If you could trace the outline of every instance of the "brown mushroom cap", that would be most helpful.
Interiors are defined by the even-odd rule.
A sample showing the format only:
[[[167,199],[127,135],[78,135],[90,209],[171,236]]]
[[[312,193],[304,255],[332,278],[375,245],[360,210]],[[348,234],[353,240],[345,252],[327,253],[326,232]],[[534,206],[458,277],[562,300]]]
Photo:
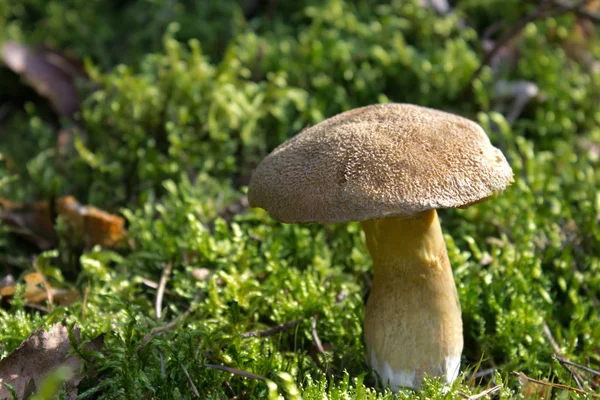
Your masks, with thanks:
[[[488,137],[479,125],[467,119],[448,113],[409,104],[378,104],[347,111],[304,130],[278,147],[260,163],[253,175],[249,186],[248,197],[250,206],[265,208],[274,219],[284,222],[306,223],[311,222],[330,223],[376,219],[390,216],[411,215],[430,209],[467,206],[501,191],[512,182],[513,173],[501,151],[491,145]]]

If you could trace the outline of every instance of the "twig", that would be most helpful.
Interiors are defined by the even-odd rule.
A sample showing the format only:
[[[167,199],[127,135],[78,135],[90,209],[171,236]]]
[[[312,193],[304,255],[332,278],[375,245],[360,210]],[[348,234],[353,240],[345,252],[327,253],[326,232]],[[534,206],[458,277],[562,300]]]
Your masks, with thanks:
[[[555,353],[554,356],[559,362],[571,375],[580,390],[584,390],[583,387],[582,382],[585,378],[578,373],[578,372],[570,368],[567,364],[562,362],[563,358],[561,357],[562,353],[561,352],[560,347],[557,342],[553,336],[548,324],[544,321],[543,328],[543,332],[553,348]]]
[[[312,336],[316,346],[319,353],[325,356],[325,352],[317,332],[316,326],[318,315],[314,312],[312,319],[311,326],[311,330]]]
[[[170,260],[164,269],[159,282],[158,291],[157,289],[155,308],[156,318],[159,319],[161,318],[162,303],[166,285],[168,278],[173,268],[173,264]]]
[[[226,380],[224,381],[223,382],[223,386],[229,394],[231,398],[237,397],[235,392],[227,380]]]
[[[572,377],[575,381],[576,384],[579,389],[584,390],[583,383],[582,385],[583,378],[580,374],[573,370],[563,363],[560,363],[561,365],[562,366],[570,372]]]
[[[199,398],[200,396],[200,395],[189,374],[187,370],[183,364],[180,364],[180,368],[181,367],[189,382],[195,398]]]
[[[182,319],[183,315],[165,325],[156,327],[151,329],[149,333],[144,336],[140,345],[136,349],[137,351],[141,350],[144,346],[150,342],[153,337],[161,333],[176,329],[178,323],[180,319]],[[186,316],[188,315],[183,314]]]
[[[463,97],[469,96],[472,92],[472,83],[480,74],[485,67],[490,64],[495,55],[509,42],[517,36],[530,22],[555,16],[570,12],[580,12],[580,7],[585,4],[590,0],[584,0],[574,5],[570,5],[557,2],[544,2],[532,12],[515,23],[509,31],[495,42],[491,50],[486,53],[479,66],[469,79],[463,91]],[[555,6],[554,10],[551,6]]]
[[[560,347],[554,338],[551,332],[549,327],[545,321],[543,324],[543,331],[546,337],[550,343],[554,351],[557,355],[560,355],[561,353]]]
[[[23,306],[30,308],[40,311],[44,313],[48,313],[50,310],[47,308],[43,306],[37,304],[31,303],[27,303]]]
[[[573,11],[576,15],[589,19],[593,22],[596,23],[600,23],[600,16],[582,7],[585,3],[590,2],[585,0],[584,4],[581,4],[576,7]],[[554,0],[554,3],[561,6],[565,7],[569,7],[568,5],[563,2],[558,0]]]
[[[205,367],[219,370],[233,374],[251,379],[255,379],[263,381],[267,380],[265,377],[244,371],[229,367],[220,365],[212,364],[200,364]]]
[[[555,355],[555,358],[561,363],[565,363],[563,364],[569,365],[587,372],[599,377],[600,377],[600,371],[595,370],[591,368],[578,364],[577,364],[562,357],[558,355]]]
[[[518,377],[519,381],[526,381],[543,386],[559,389],[571,391],[581,394],[590,395],[594,397],[598,397],[598,395],[591,393],[589,393],[583,390],[569,386],[560,384],[552,383],[534,379],[529,377],[523,373],[514,371],[513,370],[512,374]]]
[[[294,327],[300,323],[305,319],[299,317],[298,319],[286,322],[273,327],[262,330],[256,330],[240,334],[242,338],[245,338],[260,337],[260,338],[274,335],[278,333],[283,332]]]
[[[477,400],[482,398],[488,395],[491,395],[495,393],[500,390],[503,386],[504,385],[500,384],[486,390],[478,394],[474,395],[468,395],[462,392],[458,392],[459,395],[464,398],[470,400]]]
[[[493,368],[489,368],[479,371],[473,375],[476,378],[480,378],[489,375],[493,374],[495,372],[495,368],[491,367]]]
[[[150,342],[153,337],[161,333],[169,331],[176,329],[177,325],[191,314],[192,312],[193,305],[199,301],[201,295],[199,292],[194,298],[190,304],[188,308],[184,313],[177,317],[167,324],[153,328],[144,336],[140,345],[136,348],[136,352],[142,349],[146,345]]]

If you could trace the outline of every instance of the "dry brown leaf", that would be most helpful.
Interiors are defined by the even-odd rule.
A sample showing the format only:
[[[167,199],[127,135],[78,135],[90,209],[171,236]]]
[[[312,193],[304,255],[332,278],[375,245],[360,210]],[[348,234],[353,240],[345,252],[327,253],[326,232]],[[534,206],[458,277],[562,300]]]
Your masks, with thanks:
[[[125,222],[123,218],[103,211],[95,207],[82,205],[72,195],[58,199],[52,208],[49,201],[30,203],[16,203],[0,198],[0,219],[6,223],[23,230],[24,236],[42,250],[50,249],[56,246],[57,240],[57,233],[54,227],[54,216],[64,216],[69,230],[69,236],[76,240],[82,239],[84,244],[88,247],[98,244],[106,248],[118,246],[125,242],[126,234],[124,227]]]
[[[69,356],[68,353],[71,348],[67,328],[61,324],[55,324],[47,331],[43,329],[37,330],[16,349],[6,357],[0,361],[0,398],[13,398],[4,384],[7,383],[13,386],[18,398],[21,399],[34,388],[38,388],[47,374],[60,366],[67,366],[73,373],[73,377],[66,382],[67,398],[74,399],[77,394],[77,386],[85,376],[80,374],[81,360],[76,356]],[[99,336],[85,347],[89,350],[100,351],[103,346],[103,336]],[[80,342],[79,328],[75,327],[75,335],[78,342]]]
[[[14,292],[15,280],[13,276],[9,274],[0,280],[0,297],[3,296],[9,296],[13,294]]]
[[[98,244],[104,247],[115,247],[123,243],[126,237],[126,233],[124,227],[124,218],[110,214],[92,206],[87,206],[81,205],[73,196],[68,196],[58,200],[57,205],[57,211],[59,215],[64,215],[75,234],[81,234],[85,242],[89,247]]]
[[[1,59],[11,70],[18,74],[41,95],[49,99],[52,106],[59,115],[63,116],[72,117],[79,107],[80,102],[78,94],[74,84],[75,79],[85,76],[81,68],[62,54],[43,48],[34,49],[15,41],[6,41],[2,47],[1,52]]]
[[[76,301],[79,297],[79,292],[75,290],[64,289],[51,287],[52,288],[46,288],[43,278],[39,272],[33,272],[23,276],[27,287],[23,296],[27,301],[27,304],[36,304],[52,298],[53,302],[61,306],[67,306]],[[12,297],[16,290],[16,282],[12,279],[6,284],[2,284],[8,277],[12,278],[10,274],[0,282],[0,297]]]
[[[53,224],[53,220],[48,202],[22,203],[16,203],[4,199],[0,199],[0,219],[7,224],[19,228],[23,230],[22,234],[31,242],[37,246],[40,250],[46,250],[55,246],[57,237]]]

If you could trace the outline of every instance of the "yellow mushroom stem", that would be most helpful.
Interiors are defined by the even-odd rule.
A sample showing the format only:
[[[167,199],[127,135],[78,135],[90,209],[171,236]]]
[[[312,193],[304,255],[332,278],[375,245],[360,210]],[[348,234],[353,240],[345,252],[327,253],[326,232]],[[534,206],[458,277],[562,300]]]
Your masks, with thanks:
[[[431,377],[443,377],[449,384],[457,378],[463,344],[460,304],[436,210],[429,210],[412,217],[392,217],[362,222],[368,248],[373,260],[374,268],[373,284],[365,310],[364,331],[368,353],[367,358],[370,365],[380,376],[383,384],[396,391],[401,387],[420,388],[424,375]]]

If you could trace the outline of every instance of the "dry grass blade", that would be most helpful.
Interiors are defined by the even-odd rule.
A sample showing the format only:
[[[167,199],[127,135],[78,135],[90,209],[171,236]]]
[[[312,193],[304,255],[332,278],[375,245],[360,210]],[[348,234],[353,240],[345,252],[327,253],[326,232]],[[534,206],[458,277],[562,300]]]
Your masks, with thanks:
[[[333,376],[331,365],[328,365],[325,350],[317,332],[317,323],[318,315],[315,313],[312,318],[311,325],[311,334],[316,348],[318,352],[322,357],[322,359],[319,359],[318,355],[314,353],[310,355],[318,366],[319,365],[324,371],[329,378]]]
[[[528,382],[547,387],[558,389],[571,391],[580,394],[591,396],[595,398],[599,398],[599,395],[592,393],[587,392],[583,390],[573,387],[561,384],[547,382],[528,377],[528,376],[521,372],[512,371],[512,374],[518,377],[519,381],[523,384]]]
[[[265,377],[244,371],[229,367],[220,365],[212,364],[201,364],[205,367],[219,370],[233,374],[251,379],[261,380],[262,381],[266,381],[267,379]]]
[[[543,327],[543,331],[546,337],[550,343],[555,353],[559,355],[561,354],[561,351],[559,346],[552,334],[550,329],[547,323],[545,322],[544,321]]]
[[[200,395],[187,370],[183,364],[180,364],[180,366],[187,378],[190,384],[190,386],[191,388],[195,398],[199,398],[201,396]]]
[[[283,323],[273,327],[262,330],[256,330],[240,334],[243,339],[244,338],[260,337],[260,338],[274,335],[278,333],[286,331],[296,326],[302,322],[303,318],[298,319],[294,320]]]
[[[166,284],[171,273],[173,268],[173,264],[170,260],[164,269],[162,274],[160,280],[156,296],[155,308],[156,318],[160,319],[162,315],[162,305]]]
[[[578,373],[578,372],[571,368],[569,366],[566,362],[562,361],[566,361],[562,356],[561,352],[560,347],[552,334],[551,330],[545,321],[543,325],[543,330],[546,337],[550,343],[553,348],[555,353],[554,356],[559,362],[571,375],[580,390],[584,390],[582,383],[584,377]]]
[[[315,313],[312,318],[311,327],[311,333],[316,346],[319,353],[325,356],[325,351],[322,344],[317,332],[316,325],[318,317],[319,316]]]
[[[504,385],[500,384],[488,389],[483,391],[483,392],[473,395],[468,395],[464,393],[460,392],[459,393],[460,396],[466,399],[471,400],[477,400],[482,398],[486,396],[489,396],[499,391],[503,386]]]

